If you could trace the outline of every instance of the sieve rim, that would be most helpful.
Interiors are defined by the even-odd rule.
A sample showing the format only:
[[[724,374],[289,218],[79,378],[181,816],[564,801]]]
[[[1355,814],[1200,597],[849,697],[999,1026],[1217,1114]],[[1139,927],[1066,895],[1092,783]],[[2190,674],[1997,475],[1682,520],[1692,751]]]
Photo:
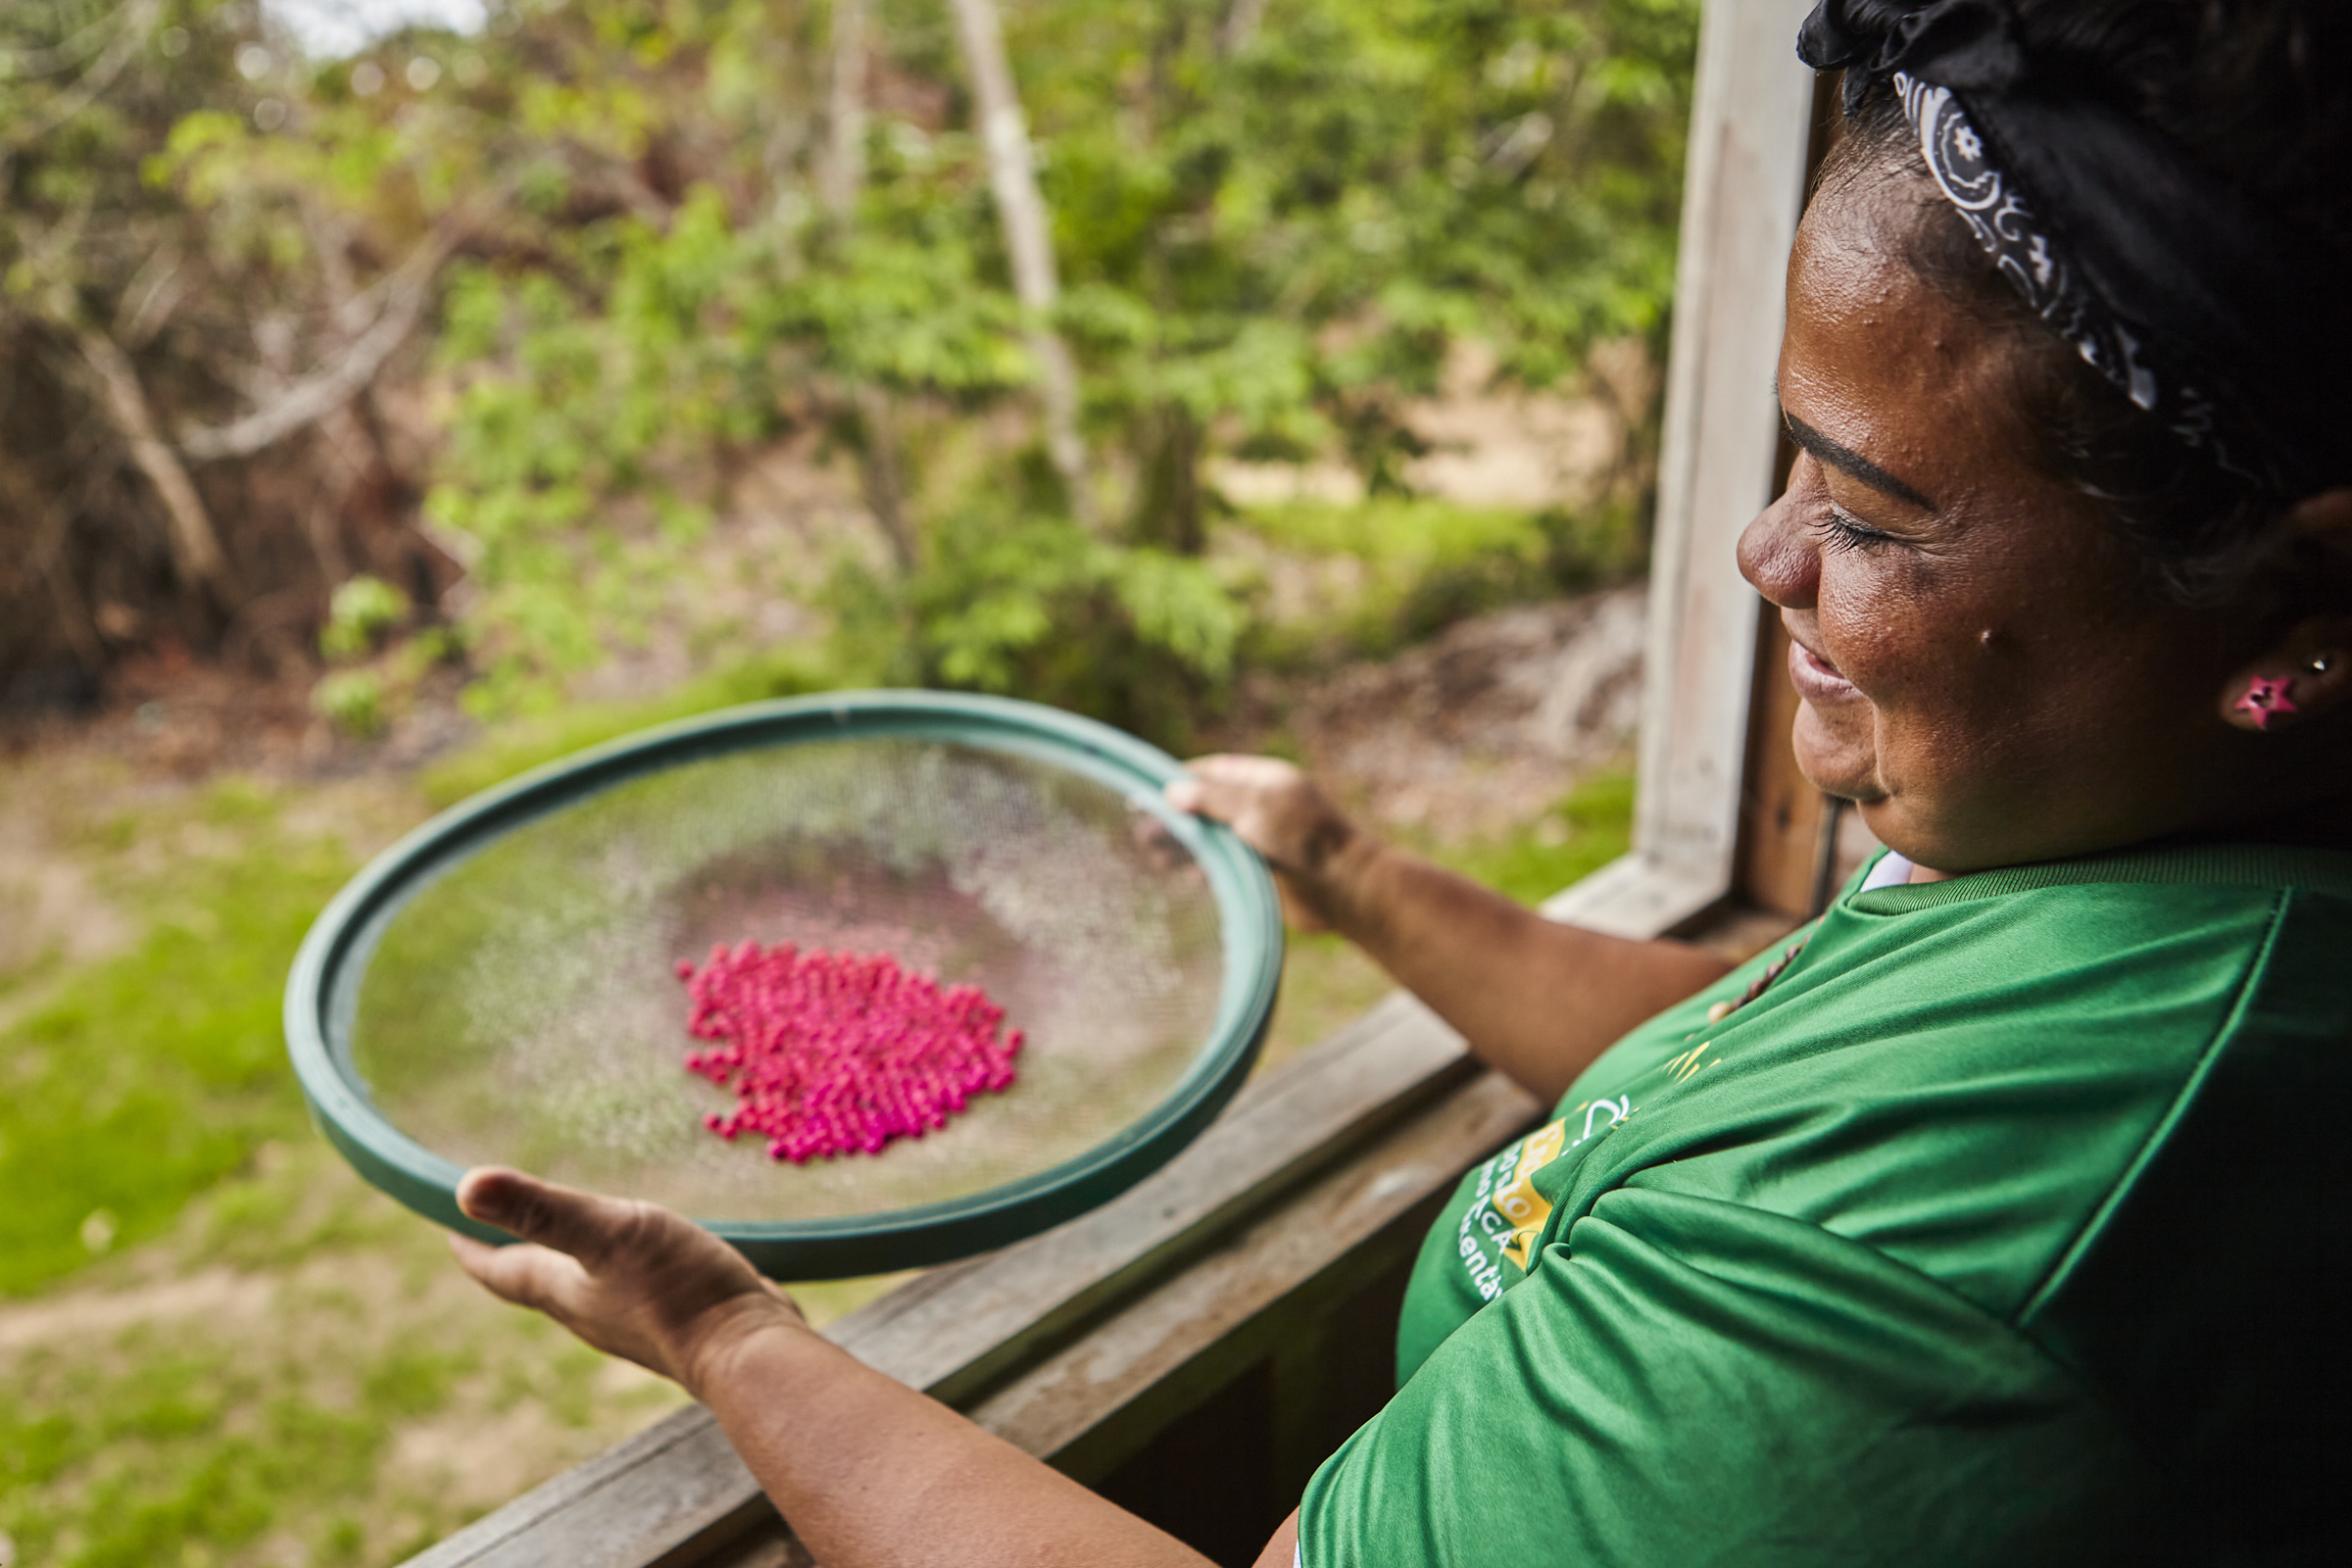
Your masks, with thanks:
[[[1166,807],[1160,789],[1184,769],[1168,753],[1103,723],[1043,705],[970,694],[878,689],[746,704],[637,732],[542,765],[444,810],[375,857],[325,906],[305,937],[288,977],[282,1017],[289,1055],[316,1126],[367,1182],[442,1226],[493,1243],[513,1239],[461,1213],[455,1192],[465,1168],[406,1135],[374,1104],[350,1061],[350,1015],[376,938],[401,907],[447,869],[527,822],[647,774],[738,753],[858,738],[929,738],[1050,763],[1119,791],[1133,807],[1151,811],[1204,870],[1218,914],[1221,977],[1217,1013],[1192,1064],[1151,1110],[1087,1152],[1041,1171],[956,1199],[858,1215],[794,1220],[696,1219],[776,1279],[837,1278],[942,1262],[1015,1242],[1107,1201],[1179,1153],[1232,1099],[1254,1062],[1271,1019],[1283,959],[1283,925],[1272,880],[1261,858],[1224,825]]]

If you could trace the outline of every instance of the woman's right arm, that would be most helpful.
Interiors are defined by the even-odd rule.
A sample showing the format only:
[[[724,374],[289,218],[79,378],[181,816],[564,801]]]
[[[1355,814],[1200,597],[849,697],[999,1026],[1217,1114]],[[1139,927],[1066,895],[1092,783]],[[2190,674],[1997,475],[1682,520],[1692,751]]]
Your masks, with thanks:
[[[1706,951],[1672,940],[1633,941],[1552,921],[1508,898],[1360,831],[1343,815],[1298,768],[1278,760],[1259,757],[1214,756],[1194,760],[1189,775],[1168,786],[1170,804],[1227,823],[1272,864],[1295,910],[1354,942],[1469,1041],[1478,1055],[1546,1102],[1554,1100],[1600,1052],[1636,1025],[1723,976],[1729,966]]]

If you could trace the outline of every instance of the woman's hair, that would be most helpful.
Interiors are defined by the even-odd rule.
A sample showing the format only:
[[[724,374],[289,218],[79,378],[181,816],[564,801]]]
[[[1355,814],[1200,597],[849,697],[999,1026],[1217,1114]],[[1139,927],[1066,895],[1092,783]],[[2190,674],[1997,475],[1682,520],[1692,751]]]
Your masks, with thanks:
[[[2352,0],[2012,0],[2019,38],[2042,70],[2141,119],[2228,179],[2331,258],[2352,288]],[[2037,318],[1935,186],[1897,94],[1881,84],[1856,106],[1821,173],[1820,190],[1841,192],[1884,184],[1890,173],[1916,188],[1917,217],[1902,239],[1904,258],[1932,287],[2000,325],[2013,344],[2014,392],[2044,470],[2099,500],[2168,592],[2188,603],[2228,598],[2272,547],[2293,498],[2283,501],[2180,442]]]

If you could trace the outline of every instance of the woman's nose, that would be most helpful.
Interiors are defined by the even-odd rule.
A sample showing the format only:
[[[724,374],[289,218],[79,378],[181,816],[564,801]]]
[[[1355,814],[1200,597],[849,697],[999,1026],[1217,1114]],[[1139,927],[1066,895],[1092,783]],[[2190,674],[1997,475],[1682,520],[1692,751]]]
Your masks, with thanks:
[[[1782,494],[1745,528],[1740,537],[1737,553],[1741,573],[1769,601],[1784,609],[1811,609],[1818,590],[1820,563],[1819,543],[1802,516],[1801,498],[1812,475],[1812,458],[1800,454]]]

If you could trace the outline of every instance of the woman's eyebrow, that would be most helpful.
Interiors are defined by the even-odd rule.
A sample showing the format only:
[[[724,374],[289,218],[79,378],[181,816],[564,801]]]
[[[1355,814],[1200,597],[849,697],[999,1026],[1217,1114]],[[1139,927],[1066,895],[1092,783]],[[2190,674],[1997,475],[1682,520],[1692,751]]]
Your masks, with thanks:
[[[1938,510],[1934,502],[1921,492],[1855,453],[1816,431],[1784,410],[1784,421],[1792,440],[1819,461],[1881,492],[1932,513]]]

